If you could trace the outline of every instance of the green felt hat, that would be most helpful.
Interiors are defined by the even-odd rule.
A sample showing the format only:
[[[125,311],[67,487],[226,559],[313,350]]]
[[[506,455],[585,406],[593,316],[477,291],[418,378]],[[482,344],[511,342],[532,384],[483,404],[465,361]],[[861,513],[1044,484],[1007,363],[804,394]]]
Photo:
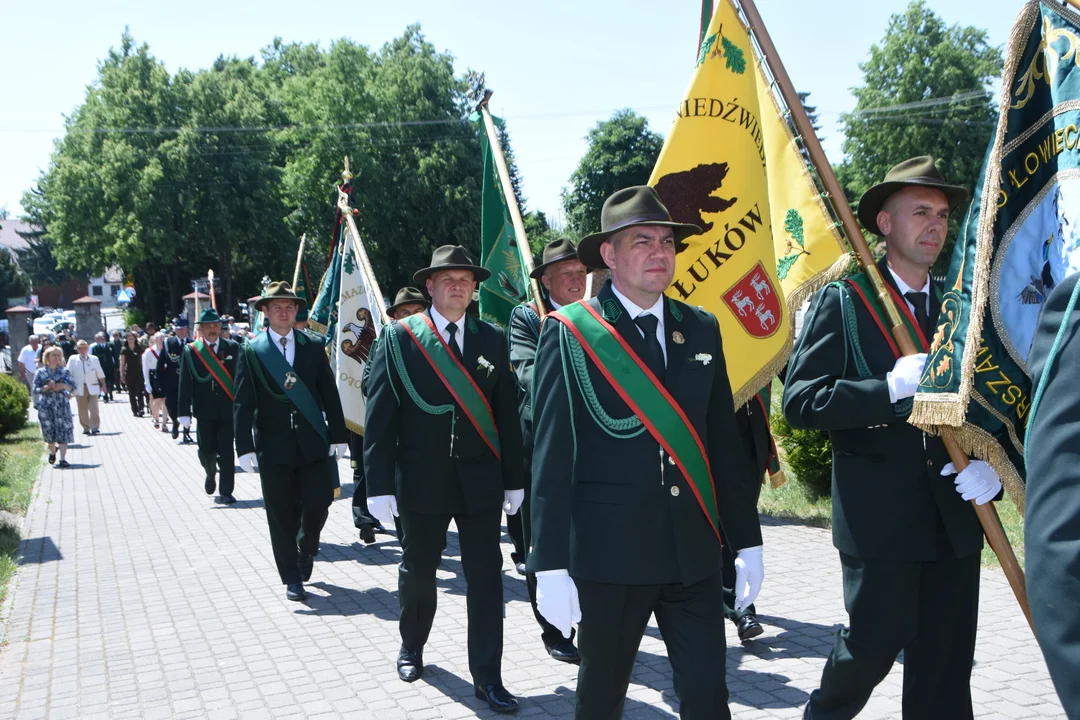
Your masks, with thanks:
[[[578,257],[585,266],[591,269],[607,269],[600,252],[602,243],[621,230],[638,226],[662,226],[672,228],[677,243],[688,236],[699,234],[703,231],[698,225],[674,222],[668,210],[652,187],[644,185],[625,188],[614,193],[606,199],[601,212],[601,231],[584,237],[578,245]]]
[[[490,277],[490,272],[481,266],[476,265],[463,246],[445,245],[437,248],[433,251],[430,265],[415,272],[413,278],[415,283],[419,286],[425,285],[426,279],[436,272],[444,270],[467,270],[472,272],[475,280],[479,283]]]
[[[306,309],[307,304],[305,300],[295,294],[290,284],[286,281],[276,281],[270,283],[264,290],[263,294],[259,298],[254,304],[255,310],[261,311],[268,301],[278,299],[287,300],[291,300],[297,303],[299,309]]]
[[[426,308],[431,304],[417,288],[407,286],[400,289],[395,296],[393,304],[386,308],[386,314],[392,317],[394,313],[400,306],[408,304],[420,304]]]
[[[887,198],[896,192],[907,187],[928,187],[942,191],[946,195],[951,211],[968,199],[968,191],[963,187],[947,184],[937,168],[933,157],[928,155],[912,158],[900,163],[889,170],[885,177],[884,181],[871,187],[864,193],[859,202],[857,212],[859,220],[866,229],[875,234],[882,235],[877,223],[877,216]]]
[[[533,279],[538,279],[542,276],[544,271],[550,266],[563,261],[574,259],[578,259],[577,249],[571,241],[567,238],[561,238],[547,244],[543,250],[541,263],[535,266],[529,277]]]
[[[221,319],[216,310],[210,307],[203,310],[200,315],[198,322],[198,324],[220,323]]]

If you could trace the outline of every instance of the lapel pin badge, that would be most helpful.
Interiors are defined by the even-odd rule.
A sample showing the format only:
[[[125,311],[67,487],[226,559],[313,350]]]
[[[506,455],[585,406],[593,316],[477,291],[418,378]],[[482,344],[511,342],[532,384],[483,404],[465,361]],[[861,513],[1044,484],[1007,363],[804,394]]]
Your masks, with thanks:
[[[685,338],[681,332],[677,330],[673,332],[672,337],[673,342],[680,345],[685,343]]]

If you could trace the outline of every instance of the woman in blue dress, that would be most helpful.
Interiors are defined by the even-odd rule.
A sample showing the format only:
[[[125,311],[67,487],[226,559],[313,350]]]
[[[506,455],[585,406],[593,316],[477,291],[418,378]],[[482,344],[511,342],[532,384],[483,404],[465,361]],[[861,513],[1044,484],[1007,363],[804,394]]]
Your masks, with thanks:
[[[50,464],[56,463],[57,468],[65,468],[70,465],[65,458],[68,445],[74,441],[72,414],[69,401],[70,394],[74,387],[74,382],[70,373],[63,363],[63,351],[58,347],[50,347],[43,353],[42,360],[44,366],[36,371],[33,385],[39,423],[43,438],[48,447]],[[55,462],[59,451],[59,462]]]

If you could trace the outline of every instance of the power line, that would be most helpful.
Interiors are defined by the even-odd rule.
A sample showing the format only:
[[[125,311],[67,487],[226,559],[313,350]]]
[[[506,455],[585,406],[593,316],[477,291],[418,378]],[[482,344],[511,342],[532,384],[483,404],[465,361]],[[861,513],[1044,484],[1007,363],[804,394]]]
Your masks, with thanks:
[[[871,113],[893,112],[903,110],[938,106],[964,102],[985,97],[992,94],[989,90],[976,90],[944,97],[932,98],[913,102],[860,109],[848,113],[851,117]]]

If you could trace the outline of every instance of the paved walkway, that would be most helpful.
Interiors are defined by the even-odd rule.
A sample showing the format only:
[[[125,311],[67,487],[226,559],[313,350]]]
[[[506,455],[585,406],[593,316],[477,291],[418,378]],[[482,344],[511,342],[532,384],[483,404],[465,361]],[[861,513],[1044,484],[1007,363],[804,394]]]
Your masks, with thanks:
[[[408,719],[493,717],[473,695],[467,669],[464,582],[453,532],[439,579],[439,611],[425,656],[429,668],[422,681],[409,685],[397,681],[393,662],[398,648],[396,578],[399,549],[393,538],[363,548],[352,526],[348,499],[333,504],[306,605],[287,602],[274,570],[257,478],[239,473],[233,508],[215,507],[204,494],[194,446],[176,446],[167,435],[153,432],[149,419],[134,419],[125,402],[102,406],[103,433],[70,452],[71,470],[45,469],[26,520],[21,566],[0,618],[5,644],[0,651],[0,718],[350,718]],[[844,621],[839,564],[827,531],[771,521],[765,529],[767,579],[759,603],[768,632],[745,649],[734,642],[729,650],[729,682],[735,718],[796,718],[819,677],[836,625]],[[972,683],[977,718],[1063,718],[1040,653],[999,571],[984,571],[979,642]],[[504,576],[506,604],[504,681],[522,700],[519,717],[572,717],[576,670],[546,657],[520,578],[510,568]],[[672,718],[677,707],[663,645],[654,625],[642,645],[626,708],[627,718]],[[898,663],[860,717],[900,718],[902,666]],[[343,494],[351,494],[351,476],[342,462]]]

